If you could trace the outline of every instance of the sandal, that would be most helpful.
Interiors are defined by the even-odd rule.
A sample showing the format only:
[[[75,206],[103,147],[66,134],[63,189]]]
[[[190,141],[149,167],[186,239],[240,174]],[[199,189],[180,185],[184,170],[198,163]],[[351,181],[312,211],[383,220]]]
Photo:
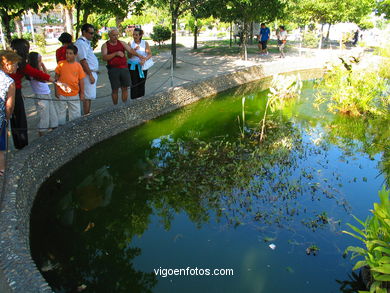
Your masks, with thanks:
[[[4,170],[0,170],[0,177],[3,176],[4,176]]]

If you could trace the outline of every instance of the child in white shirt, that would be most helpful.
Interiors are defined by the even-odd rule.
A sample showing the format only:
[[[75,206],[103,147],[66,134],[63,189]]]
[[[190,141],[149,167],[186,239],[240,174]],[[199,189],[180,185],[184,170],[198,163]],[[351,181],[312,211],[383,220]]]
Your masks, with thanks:
[[[30,84],[34,93],[36,98],[35,103],[38,112],[39,120],[38,126],[39,130],[39,136],[42,136],[50,130],[58,127],[58,118],[56,109],[53,101],[52,100],[51,92],[48,83],[44,82],[30,78]],[[45,66],[42,61],[42,56],[35,52],[31,52],[28,59],[30,66],[47,73],[47,70]]]

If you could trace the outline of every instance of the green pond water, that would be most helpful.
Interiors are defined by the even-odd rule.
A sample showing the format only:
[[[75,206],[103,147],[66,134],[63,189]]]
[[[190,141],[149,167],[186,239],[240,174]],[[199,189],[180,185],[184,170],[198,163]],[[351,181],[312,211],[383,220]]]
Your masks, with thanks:
[[[305,81],[300,99],[269,111],[266,122],[265,140],[259,144],[259,125],[264,113],[268,93],[266,81],[230,90],[215,97],[206,99],[135,128],[101,143],[85,152],[56,172],[41,188],[32,211],[30,243],[33,258],[44,277],[56,292],[215,292],[272,293],[290,292],[309,293],[352,292],[360,287],[352,274],[352,261],[342,255],[346,247],[361,243],[340,231],[348,229],[346,222],[356,224],[352,215],[365,219],[374,202],[378,200],[377,192],[389,179],[389,118],[356,118],[334,115],[313,107],[315,80]],[[214,275],[214,269],[229,269],[224,276]]]

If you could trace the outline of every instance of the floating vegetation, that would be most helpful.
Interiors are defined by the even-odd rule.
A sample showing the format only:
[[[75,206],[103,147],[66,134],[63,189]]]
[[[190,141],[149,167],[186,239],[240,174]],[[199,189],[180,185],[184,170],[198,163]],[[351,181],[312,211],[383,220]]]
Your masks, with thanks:
[[[306,253],[307,255],[311,255],[316,256],[318,254],[319,250],[320,250],[318,246],[314,245],[309,246],[311,247],[306,248]]]
[[[305,83],[302,98],[286,100],[283,107],[269,107],[265,124],[264,140],[259,144],[261,134],[259,123],[263,117],[268,92],[248,93],[240,88],[227,98],[205,100],[115,137],[93,148],[57,172],[43,185],[32,212],[31,229],[31,249],[35,262],[56,292],[75,292],[85,287],[85,291],[183,292],[192,285],[189,277],[185,282],[176,282],[171,278],[160,278],[152,272],[157,260],[178,267],[183,265],[183,256],[190,255],[190,259],[206,264],[210,259],[210,255],[223,263],[239,264],[238,258],[243,261],[245,271],[235,268],[235,275],[245,278],[215,278],[221,292],[238,292],[242,288],[258,288],[259,279],[244,274],[264,274],[265,279],[277,279],[281,273],[294,273],[296,284],[285,282],[280,289],[270,288],[276,284],[265,281],[263,291],[268,292],[300,292],[303,280],[307,280],[307,269],[313,272],[307,292],[336,292],[334,279],[347,279],[345,271],[351,263],[341,257],[344,238],[340,236],[340,227],[350,216],[352,208],[359,209],[372,199],[361,195],[361,190],[377,183],[390,175],[389,118],[382,116],[362,116],[357,118],[314,111],[308,95],[312,95],[313,89]],[[330,260],[318,265],[304,255],[318,255],[319,249],[314,243],[321,245],[321,253]],[[208,283],[197,291],[207,291]],[[332,273],[332,279],[324,280],[324,271],[327,277]]]
[[[197,204],[200,211],[204,211],[204,216],[209,217],[211,211],[215,212],[217,216],[226,218],[231,225],[235,227],[246,224],[264,224],[282,226],[296,218],[302,217],[306,212],[300,203],[303,198],[318,202],[322,199],[336,199],[340,206],[347,208],[348,204],[339,195],[335,185],[327,180],[319,180],[322,173],[312,167],[302,168],[298,166],[310,156],[316,156],[327,155],[320,147],[303,141],[300,131],[282,117],[275,116],[273,120],[267,121],[268,129],[267,139],[260,147],[258,143],[259,132],[255,129],[248,129],[251,134],[244,137],[232,138],[228,136],[216,137],[206,141],[196,137],[175,139],[170,136],[160,138],[158,146],[154,144],[148,155],[149,168],[145,172],[154,176],[142,176],[138,179],[147,189],[157,193],[162,202],[153,203],[164,211],[164,215],[172,212],[169,206],[171,202],[184,196],[193,198],[193,204]],[[304,224],[311,229],[327,224],[326,212],[316,215],[316,220],[311,224]],[[334,171],[333,176],[336,182],[339,174]]]
[[[312,220],[302,220],[302,224],[303,224],[314,232],[316,229],[321,228],[325,226],[329,223],[329,220],[326,212],[322,212],[321,214],[316,215],[314,219]]]

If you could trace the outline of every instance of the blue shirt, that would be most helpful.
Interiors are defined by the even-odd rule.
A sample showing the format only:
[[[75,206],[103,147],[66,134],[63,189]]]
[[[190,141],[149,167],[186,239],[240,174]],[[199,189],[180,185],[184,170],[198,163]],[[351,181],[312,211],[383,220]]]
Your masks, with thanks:
[[[267,41],[269,39],[270,35],[270,30],[267,26],[266,28],[261,28],[260,31],[261,39],[259,40],[263,41]]]

